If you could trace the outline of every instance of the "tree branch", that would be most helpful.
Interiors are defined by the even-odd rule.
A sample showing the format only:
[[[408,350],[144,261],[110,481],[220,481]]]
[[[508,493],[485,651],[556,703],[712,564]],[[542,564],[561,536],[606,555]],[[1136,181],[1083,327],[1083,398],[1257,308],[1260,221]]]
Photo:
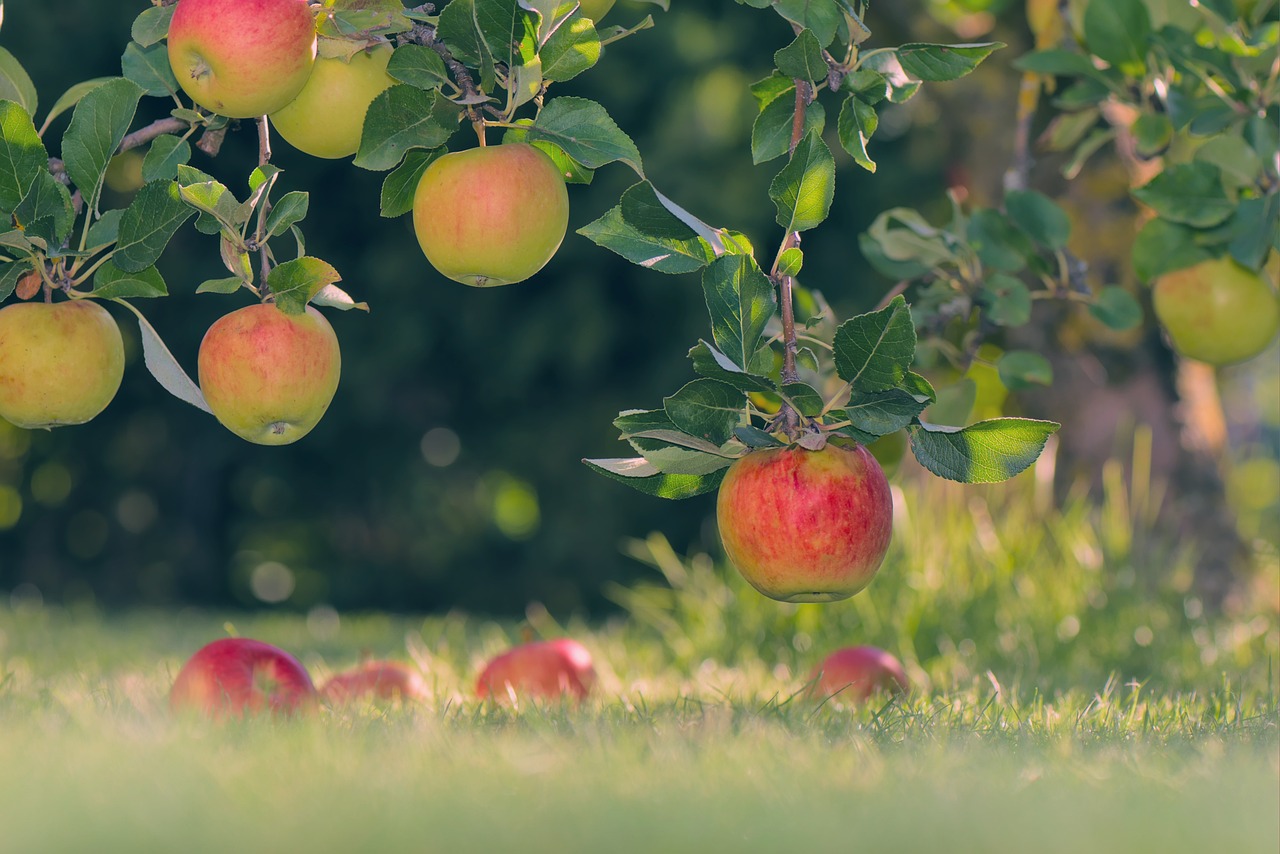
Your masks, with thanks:
[[[157,121],[125,136],[116,150],[117,154],[143,145],[162,135],[186,130],[191,127],[190,123],[184,120],[172,117],[168,117]]]

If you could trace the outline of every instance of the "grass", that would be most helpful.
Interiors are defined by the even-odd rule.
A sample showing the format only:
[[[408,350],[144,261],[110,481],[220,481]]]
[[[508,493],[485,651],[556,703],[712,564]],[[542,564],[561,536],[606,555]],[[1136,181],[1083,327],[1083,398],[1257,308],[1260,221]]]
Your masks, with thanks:
[[[1260,544],[1255,581],[1220,612],[1205,606],[1190,589],[1194,557],[1149,538],[1153,497],[1112,484],[1102,501],[1051,506],[1033,476],[992,489],[905,486],[897,496],[896,545],[872,588],[844,605],[785,606],[762,599],[707,555],[677,556],[659,536],[628,544],[630,552],[654,568],[653,581],[611,592],[627,616],[598,624],[561,626],[535,605],[519,627],[454,614],[419,619],[384,615],[149,613],[112,614],[18,603],[0,611],[0,851],[780,851],[1137,852],[1280,851],[1280,716],[1274,679],[1280,643],[1274,548]],[[367,704],[291,720],[253,720],[218,726],[170,717],[165,694],[185,656],[229,629],[297,652],[318,680],[367,654],[413,661],[424,671],[433,699],[413,708]],[[601,689],[582,707],[543,705],[514,710],[475,703],[469,689],[479,663],[524,634],[579,636],[596,655]],[[881,697],[857,711],[814,705],[796,697],[810,666],[831,648],[871,642],[899,653],[919,688],[904,700]]]

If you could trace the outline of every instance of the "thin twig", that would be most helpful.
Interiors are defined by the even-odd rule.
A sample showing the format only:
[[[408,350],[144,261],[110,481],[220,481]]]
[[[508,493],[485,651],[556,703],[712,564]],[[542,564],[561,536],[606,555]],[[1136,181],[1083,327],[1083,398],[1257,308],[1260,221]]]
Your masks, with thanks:
[[[190,128],[191,123],[182,119],[169,117],[157,121],[125,136],[117,148],[116,153],[122,152],[139,147],[162,135],[186,130]]]

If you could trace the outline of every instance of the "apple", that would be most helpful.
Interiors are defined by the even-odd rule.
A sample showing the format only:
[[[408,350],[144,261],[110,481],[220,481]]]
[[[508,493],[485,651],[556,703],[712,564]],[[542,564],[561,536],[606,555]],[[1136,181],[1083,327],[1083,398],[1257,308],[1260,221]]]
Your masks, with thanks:
[[[596,678],[591,656],[587,649],[575,640],[565,638],[519,645],[491,660],[485,667],[477,680],[476,693],[482,699],[490,697],[498,701],[511,700],[527,697],[555,699],[568,695],[578,700],[585,698],[594,684]]]
[[[181,669],[170,692],[170,707],[175,712],[193,710],[217,719],[267,711],[289,714],[309,707],[316,699],[316,691],[306,670],[298,660],[286,652],[269,644],[245,638],[224,638],[210,643],[198,650]]]
[[[328,408],[339,382],[341,362],[338,340],[328,321],[310,305],[303,314],[289,315],[270,304],[255,304],[237,310],[217,320],[207,331],[200,346],[198,358],[199,383],[208,406],[218,420],[235,434],[255,444],[280,445],[295,442],[313,429]]]
[[[854,705],[862,703],[879,690],[897,694],[906,691],[910,684],[902,665],[895,656],[874,646],[846,647],[831,653],[811,672],[805,694],[810,699],[827,700],[837,705]]]
[[[720,534],[728,558],[751,585],[766,596],[785,602],[827,602],[848,598],[865,587],[878,570],[890,542],[892,526],[892,498],[885,475],[872,454],[859,444],[851,449],[830,444],[817,452],[796,447],[755,450],[731,464],[718,491],[717,516]]]
[[[125,362],[122,336],[116,322],[102,306],[90,299],[52,303],[35,302],[15,303],[0,309],[0,416],[16,426],[31,429],[80,424],[94,418],[112,401],[122,381]]]
[[[231,118],[249,118],[275,113],[299,95],[312,71],[317,53],[316,20],[306,0],[177,0],[168,33],[168,59],[181,88],[201,107]]]
[[[546,153],[525,142],[451,152],[430,163],[419,181],[413,204],[414,228],[423,251],[430,263],[446,277],[475,287],[489,287],[521,282],[540,270],[554,255],[567,232],[568,200],[564,180],[556,164]]]
[[[579,7],[579,13],[598,24],[614,5],[615,0],[581,0]]]
[[[1175,349],[1184,356],[1213,365],[1224,365],[1246,360],[1262,352],[1275,336],[1280,323],[1280,305],[1271,284],[1227,255],[1164,274],[1153,285],[1153,306]]]
[[[428,692],[420,675],[414,670],[398,662],[374,660],[336,674],[324,683],[319,693],[330,703],[340,705],[368,699],[396,701],[422,701],[428,699]]]
[[[388,44],[383,44],[348,57],[319,57],[310,77],[296,98],[269,117],[280,136],[300,151],[319,158],[336,159],[354,155],[359,148],[365,115],[376,96],[397,82],[385,72],[394,49]]]

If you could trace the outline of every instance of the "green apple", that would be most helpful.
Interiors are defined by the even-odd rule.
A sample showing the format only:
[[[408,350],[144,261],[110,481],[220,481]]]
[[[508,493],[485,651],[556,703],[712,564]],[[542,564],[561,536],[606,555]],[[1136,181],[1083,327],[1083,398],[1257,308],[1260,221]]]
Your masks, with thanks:
[[[553,160],[544,152],[529,144],[517,143],[448,153],[432,162],[425,171],[416,190],[413,206],[414,228],[427,260],[444,276],[471,286],[488,287],[521,282],[536,273],[552,258],[563,239],[568,225],[568,198],[563,177]]]
[[[1280,325],[1280,304],[1271,285],[1256,273],[1225,256],[1204,261],[1190,267],[1164,274],[1156,280],[1153,289],[1153,306],[1175,349],[1184,356],[1213,365],[1224,365],[1246,360],[1262,352],[1274,338]]]
[[[359,148],[365,115],[376,96],[397,82],[385,72],[393,50],[389,43],[359,52],[350,58],[321,56],[316,62],[311,75],[303,89],[294,100],[270,116],[272,124],[282,138],[301,151],[319,158],[335,159],[354,155]]]
[[[598,24],[614,5],[615,0],[580,0],[579,13],[590,19],[595,23]]]
[[[310,305],[303,314],[289,315],[268,304],[255,304],[235,311],[217,320],[205,334],[198,353],[198,379],[207,404],[219,422],[240,437],[260,445],[287,445],[305,436],[317,424],[329,406],[338,385],[341,363],[338,341],[330,323]]]
[[[115,321],[102,306],[90,300],[50,303],[15,303],[0,310],[0,417],[19,427],[33,429],[85,423],[100,413],[113,399],[121,383],[124,369],[123,339]]]
[[[788,602],[827,602],[848,598],[864,588],[877,572],[889,545],[892,529],[892,498],[885,475],[873,456],[861,445],[850,449],[828,444],[823,450],[811,451],[796,447],[763,449],[750,453],[731,464],[718,491],[717,514],[720,535],[728,558],[751,585],[767,597]]]
[[[276,112],[293,100],[302,90],[312,70],[317,51],[316,20],[306,0],[179,0],[175,7],[168,34],[168,60],[180,86],[201,107],[231,118],[249,118]]]

